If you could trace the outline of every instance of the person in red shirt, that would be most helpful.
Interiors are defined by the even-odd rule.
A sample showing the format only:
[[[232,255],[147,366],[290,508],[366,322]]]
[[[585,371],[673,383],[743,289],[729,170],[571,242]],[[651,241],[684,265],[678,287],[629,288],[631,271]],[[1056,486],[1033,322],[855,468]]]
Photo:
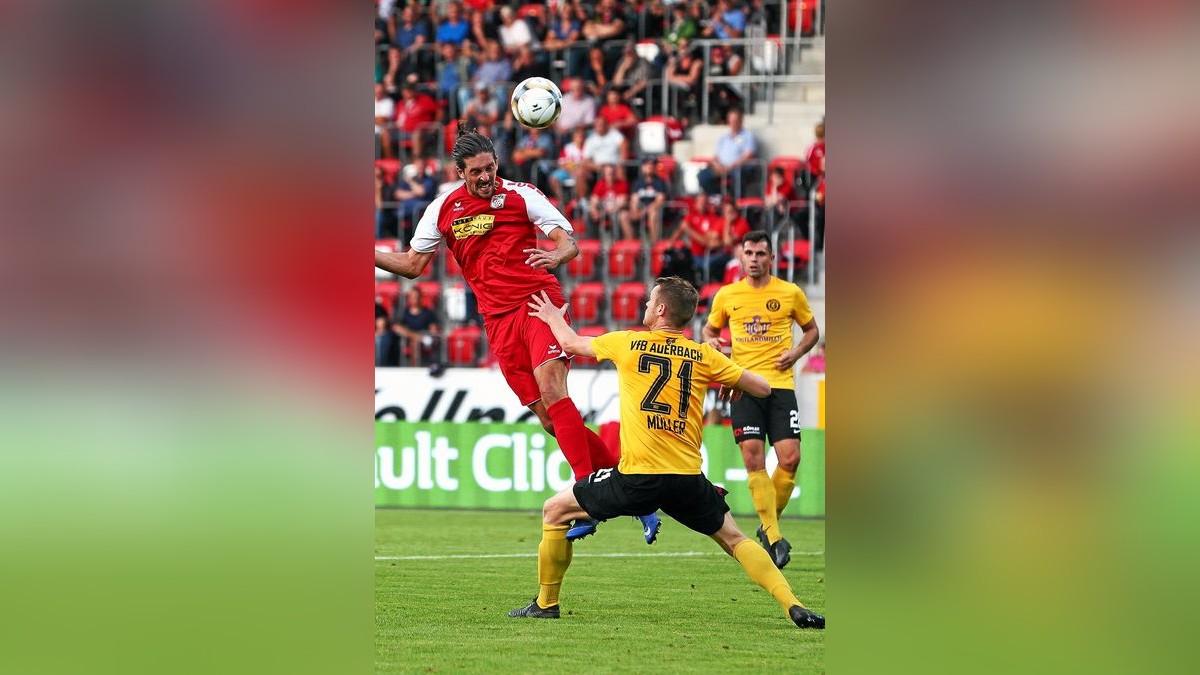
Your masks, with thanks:
[[[440,122],[442,114],[440,108],[433,98],[422,92],[418,92],[413,83],[405,83],[400,90],[402,98],[397,106],[396,123],[401,140],[412,140],[412,157],[417,158],[423,157],[423,131],[428,128],[431,124]]]
[[[825,141],[825,128],[824,119],[815,125],[814,132],[816,140],[808,151],[806,161],[807,167],[812,177],[814,184],[820,180],[824,173]]]
[[[630,106],[622,100],[621,92],[614,86],[607,91],[605,104],[600,108],[597,114],[605,119],[611,127],[616,129],[626,136],[629,141],[633,139],[639,119]]]
[[[611,227],[614,218],[619,224],[624,239],[634,239],[635,237],[629,210],[629,186],[614,164],[606,164],[602,166],[601,178],[595,183],[589,205],[589,214],[593,222],[597,222],[602,230],[607,226]]]
[[[728,255],[723,253],[723,224],[720,216],[713,211],[708,195],[702,193],[695,196],[692,210],[685,218],[681,227],[677,228],[672,238],[678,241],[686,236],[695,267],[704,274],[702,281],[722,278]]]
[[[762,229],[771,230],[784,224],[789,216],[789,203],[796,200],[795,191],[792,182],[788,180],[784,166],[775,166],[770,172],[764,198],[764,204],[768,219]]]
[[[375,266],[410,279],[420,276],[443,243],[450,250],[475,295],[489,344],[507,382],[522,404],[530,408],[547,432],[555,436],[578,481],[596,470],[614,467],[620,459],[585,424],[567,389],[568,356],[545,323],[529,315],[526,304],[531,296],[545,292],[559,307],[565,303],[561,286],[551,271],[578,255],[570,223],[534,185],[505,180],[496,174],[499,161],[491,140],[461,122],[451,156],[464,183],[436,198],[422,215],[408,249],[398,253],[375,252]],[[657,514],[641,517],[647,544],[655,540],[660,524]],[[571,541],[595,532],[596,521],[578,521],[567,535]],[[538,230],[556,244],[551,251],[537,247]]]
[[[751,231],[749,223],[739,210],[734,202],[726,200],[721,206],[722,228],[722,242],[725,250],[731,257],[735,252],[734,248],[739,245],[743,237]]]

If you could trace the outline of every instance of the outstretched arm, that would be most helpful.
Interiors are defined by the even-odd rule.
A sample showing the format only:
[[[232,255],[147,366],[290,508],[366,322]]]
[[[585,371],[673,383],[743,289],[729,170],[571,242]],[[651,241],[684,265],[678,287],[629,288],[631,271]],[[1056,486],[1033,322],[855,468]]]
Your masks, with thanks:
[[[594,357],[595,353],[591,345],[591,338],[579,336],[567,323],[564,316],[566,309],[566,305],[557,308],[550,300],[546,292],[542,292],[534,295],[528,305],[531,309],[528,315],[537,317],[549,325],[555,337],[565,352],[576,356]]]
[[[423,272],[437,251],[422,253],[410,248],[404,252],[394,253],[375,251],[375,266],[388,272],[402,276],[409,279],[414,279]]]

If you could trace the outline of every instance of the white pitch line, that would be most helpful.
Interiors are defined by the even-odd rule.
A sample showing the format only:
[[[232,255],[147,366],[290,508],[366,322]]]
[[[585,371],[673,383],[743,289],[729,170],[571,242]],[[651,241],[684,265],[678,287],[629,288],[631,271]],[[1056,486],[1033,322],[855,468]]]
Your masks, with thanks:
[[[458,554],[427,556],[375,556],[375,561],[394,561],[472,559],[519,558],[536,558],[538,553],[510,553],[506,554]],[[719,551],[710,552],[673,552],[651,553],[607,553],[577,554],[573,557],[617,558],[670,557],[722,556],[726,553]],[[791,551],[793,556],[814,556],[823,555],[825,551]]]

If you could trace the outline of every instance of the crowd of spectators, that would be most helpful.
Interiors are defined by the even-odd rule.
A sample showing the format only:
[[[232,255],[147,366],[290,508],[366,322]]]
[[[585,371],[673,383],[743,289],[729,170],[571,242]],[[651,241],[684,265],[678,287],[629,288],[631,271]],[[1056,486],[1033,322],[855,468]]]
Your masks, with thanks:
[[[815,131],[818,140],[799,167],[766,166],[753,133],[741,125],[750,92],[737,84],[708,82],[706,77],[735,75],[753,70],[749,50],[738,43],[711,46],[708,62],[694,40],[734,40],[778,34],[784,22],[796,21],[770,0],[599,1],[553,0],[546,4],[497,2],[493,0],[376,0],[375,131],[377,161],[375,180],[376,238],[408,241],[419,215],[437,195],[459,183],[453,166],[442,162],[460,119],[493,138],[504,177],[533,183],[542,189],[587,237],[671,242],[665,256],[696,283],[721,279],[738,240],[748,229],[800,222],[795,204],[817,209],[816,251],[824,244],[824,122]],[[667,147],[647,152],[638,126],[651,119],[684,133],[697,122],[727,124],[709,164],[696,176],[699,192],[688,193]],[[439,325],[419,311],[419,297],[389,309],[377,304],[377,361],[420,360],[439,338]],[[521,128],[507,111],[511,85],[533,75],[555,79],[564,89],[564,109],[554,127],[540,131]],[[798,25],[811,30],[811,17],[803,14]],[[747,195],[762,198],[753,204],[742,203]],[[806,203],[811,188],[816,190],[812,205]]]

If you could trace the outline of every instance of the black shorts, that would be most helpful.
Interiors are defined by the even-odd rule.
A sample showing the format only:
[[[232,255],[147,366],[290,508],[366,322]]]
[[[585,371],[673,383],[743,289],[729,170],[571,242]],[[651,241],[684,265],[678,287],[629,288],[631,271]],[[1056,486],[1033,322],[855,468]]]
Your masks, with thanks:
[[[731,405],[731,420],[734,437],[736,442],[747,440],[768,438],[771,444],[787,439],[798,439],[800,435],[799,413],[795,391],[790,389],[773,389],[771,395],[761,399],[745,395]]]
[[[669,474],[621,474],[616,468],[600,470],[576,482],[573,490],[576,500],[593,519],[606,520],[619,516],[641,516],[660,510],[688,528],[705,535],[712,535],[720,529],[729,510],[724,498],[726,491],[714,485],[702,474],[689,475]]]

